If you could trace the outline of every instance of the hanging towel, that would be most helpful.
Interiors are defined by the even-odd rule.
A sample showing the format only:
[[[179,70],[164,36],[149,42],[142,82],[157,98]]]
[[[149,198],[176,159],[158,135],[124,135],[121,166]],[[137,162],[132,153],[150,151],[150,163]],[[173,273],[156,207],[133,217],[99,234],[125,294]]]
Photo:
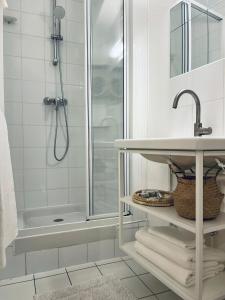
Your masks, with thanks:
[[[195,263],[195,249],[188,249],[176,246],[177,245],[173,244],[162,238],[158,238],[152,235],[144,229],[140,229],[136,234],[136,239],[142,244],[146,247],[155,251],[159,253],[169,259],[186,268],[192,269],[192,264],[188,263]],[[204,251],[204,255],[203,260],[205,262],[212,262],[225,263],[225,251],[218,249],[209,247],[205,247],[203,251]]]
[[[149,227],[148,229],[149,233],[153,234],[154,235],[178,246],[184,248],[191,249],[195,249],[195,235],[192,233],[182,229],[178,229],[170,226],[160,226],[158,227]]]
[[[153,251],[147,248],[138,242],[136,240],[135,244],[135,248],[137,252],[138,253],[145,258],[158,267],[176,281],[183,285],[184,286],[189,287],[195,284],[195,272],[181,267],[164,257]],[[224,265],[219,265],[216,267],[205,268],[203,274],[203,280],[214,277],[215,276],[224,270]]]
[[[8,138],[8,134],[6,122],[4,115],[0,109],[0,268],[5,267],[6,263],[6,255],[5,251],[9,244],[16,238],[18,230],[17,227],[17,214],[15,197],[13,176]]]
[[[0,6],[4,8],[8,7],[7,1],[5,0],[0,0]]]
[[[140,229],[142,230],[137,231],[135,236],[137,241],[144,245],[146,247],[160,254],[179,265],[184,268],[192,270],[194,270],[195,266],[194,260],[193,259],[193,255],[195,254],[194,250],[191,250],[176,246],[176,245],[171,243],[166,240],[164,240],[153,235],[144,229]],[[204,267],[218,266],[218,261],[204,261]]]

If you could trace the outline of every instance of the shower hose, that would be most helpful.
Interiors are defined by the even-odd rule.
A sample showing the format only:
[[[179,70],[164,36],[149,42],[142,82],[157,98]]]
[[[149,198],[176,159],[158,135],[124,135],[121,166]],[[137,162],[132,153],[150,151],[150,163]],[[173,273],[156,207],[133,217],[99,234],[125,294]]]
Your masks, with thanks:
[[[59,74],[60,82],[61,96],[63,109],[64,113],[64,117],[66,128],[66,147],[64,152],[61,157],[57,155],[57,142],[58,138],[59,118],[59,112],[60,103],[58,102],[56,102],[56,124],[55,128],[54,147],[54,156],[56,160],[60,162],[61,161],[65,158],[68,152],[69,148],[69,143],[70,143],[69,139],[69,135],[68,120],[66,107],[64,95],[64,88],[62,70],[62,62],[61,57],[60,44],[58,40],[57,43],[59,58],[58,64],[59,68]]]

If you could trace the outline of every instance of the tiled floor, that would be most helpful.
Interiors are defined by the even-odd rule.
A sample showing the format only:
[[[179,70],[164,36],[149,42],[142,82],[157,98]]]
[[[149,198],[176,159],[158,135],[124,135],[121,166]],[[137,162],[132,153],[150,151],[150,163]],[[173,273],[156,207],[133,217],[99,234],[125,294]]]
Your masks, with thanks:
[[[109,274],[116,274],[127,288],[131,290],[137,299],[150,300],[179,300],[181,299],[170,291],[159,281],[132,260],[127,257],[125,258],[119,258],[92,263],[85,264],[78,266],[73,266],[49,272],[30,275],[23,277],[0,281],[0,299],[9,300],[32,300],[35,293],[43,293],[49,291],[68,287],[73,285]]]

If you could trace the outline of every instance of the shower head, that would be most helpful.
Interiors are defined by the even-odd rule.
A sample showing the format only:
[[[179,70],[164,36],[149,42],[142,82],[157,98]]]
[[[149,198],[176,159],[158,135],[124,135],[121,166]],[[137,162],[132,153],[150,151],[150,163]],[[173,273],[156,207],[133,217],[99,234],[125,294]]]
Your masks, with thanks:
[[[53,13],[54,17],[58,19],[59,20],[63,19],[65,16],[65,9],[61,6],[56,6]]]

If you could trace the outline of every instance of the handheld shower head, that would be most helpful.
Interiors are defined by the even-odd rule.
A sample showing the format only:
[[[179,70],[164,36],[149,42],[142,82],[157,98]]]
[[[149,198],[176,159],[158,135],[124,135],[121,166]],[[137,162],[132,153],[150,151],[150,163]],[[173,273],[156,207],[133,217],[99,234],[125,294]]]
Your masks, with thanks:
[[[63,19],[65,16],[65,9],[61,6],[56,6],[53,13],[54,17],[58,19],[59,20]]]

